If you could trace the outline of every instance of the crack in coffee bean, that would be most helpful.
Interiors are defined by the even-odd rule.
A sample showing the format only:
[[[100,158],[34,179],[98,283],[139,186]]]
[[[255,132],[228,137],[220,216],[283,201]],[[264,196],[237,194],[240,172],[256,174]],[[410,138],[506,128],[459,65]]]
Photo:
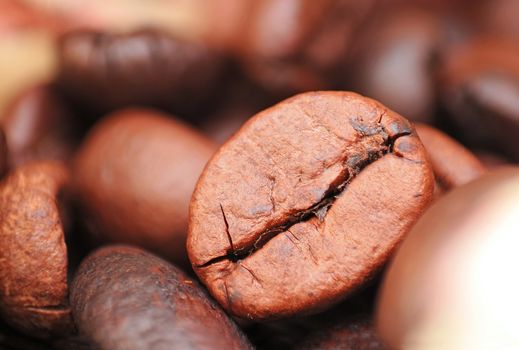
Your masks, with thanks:
[[[379,149],[367,151],[367,157],[360,157],[356,155],[346,159],[344,170],[338,178],[341,179],[338,185],[331,184],[321,200],[313,205],[309,208],[289,216],[285,221],[261,233],[252,245],[246,246],[242,248],[235,248],[229,229],[229,225],[223,204],[219,204],[225,225],[226,234],[229,241],[229,249],[225,255],[213,258],[206,262],[196,266],[199,268],[204,268],[219,262],[226,260],[236,263],[244,259],[263,247],[268,242],[279,234],[288,230],[295,224],[307,221],[313,217],[317,217],[321,223],[327,214],[328,210],[342,193],[350,182],[367,166],[381,158],[388,153],[393,153],[394,144],[397,139],[403,136],[410,135],[411,131],[403,131],[390,137],[381,124],[375,128],[366,126],[352,119],[350,121],[354,129],[360,133],[363,138],[375,135],[382,135],[384,141]]]

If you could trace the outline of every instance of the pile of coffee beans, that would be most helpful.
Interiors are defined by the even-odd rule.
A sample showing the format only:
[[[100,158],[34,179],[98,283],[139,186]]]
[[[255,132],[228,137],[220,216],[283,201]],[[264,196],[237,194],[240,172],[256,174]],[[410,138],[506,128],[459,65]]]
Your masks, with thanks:
[[[319,0],[208,0],[118,1],[0,0],[0,203],[0,349],[28,350],[263,349],[519,349],[517,269],[519,265],[519,165],[519,116],[519,0]]]

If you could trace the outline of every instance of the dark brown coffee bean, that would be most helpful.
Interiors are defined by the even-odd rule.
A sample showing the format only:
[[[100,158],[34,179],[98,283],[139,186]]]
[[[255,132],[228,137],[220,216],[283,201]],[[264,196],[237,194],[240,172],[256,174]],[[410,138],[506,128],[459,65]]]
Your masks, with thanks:
[[[460,129],[459,135],[471,145],[499,151],[515,160],[519,160],[519,140],[517,136],[519,132],[519,43],[515,41],[500,40],[496,38],[482,38],[452,50],[445,60],[441,74],[441,87],[442,101],[452,120]]]
[[[448,190],[474,180],[484,174],[487,170],[475,155],[458,142],[439,130],[430,126],[416,122],[415,128],[429,156],[435,177],[443,190]]]
[[[372,322],[368,316],[357,316],[357,317],[346,320],[312,333],[305,339],[293,348],[301,350],[381,350],[386,348],[378,337]]]
[[[73,181],[74,191],[80,203],[82,214],[94,239],[101,241],[129,243],[147,248],[177,262],[187,262],[185,243],[187,231],[189,201],[197,180],[205,164],[215,150],[215,146],[203,136],[184,124],[158,112],[140,109],[129,109],[117,112],[103,119],[89,134],[80,149],[75,160],[73,170]]]
[[[10,155],[10,163],[15,167],[30,160],[52,159],[65,161],[69,159],[75,147],[75,137],[76,132],[73,118],[64,105],[59,95],[48,85],[37,85],[22,91],[9,105],[2,119],[2,124],[5,131]]]
[[[203,45],[179,40],[166,33],[155,30],[142,30],[124,34],[116,34],[87,31],[70,32],[61,39],[59,48],[60,66],[59,82],[64,91],[90,108],[105,111],[125,106],[138,104],[168,108],[182,115],[204,105],[203,101],[212,91],[221,76],[223,65],[222,58]]]
[[[375,1],[329,0],[320,1],[302,0],[269,0],[258,2],[253,0],[245,23],[236,42],[239,58],[246,72],[267,89],[284,94],[322,88],[337,80],[337,70],[343,66],[348,56],[348,49],[360,25],[372,10]]]
[[[190,279],[178,269],[159,258],[136,248],[121,246],[101,248],[85,259],[78,270],[71,287],[71,303],[75,319],[81,334],[92,341],[96,348],[113,350],[150,349],[251,349],[249,343],[237,327],[194,281]]]
[[[47,336],[51,334],[67,334],[72,328],[68,303],[67,270],[67,252],[57,196],[68,179],[68,173],[65,167],[59,163],[47,162],[38,162],[25,164],[9,175],[0,188],[0,233],[2,245],[0,252],[0,311],[4,320],[19,330],[32,336]]]
[[[379,11],[378,15],[370,18],[368,26],[363,28],[363,32],[357,42],[357,47],[352,64],[349,68],[351,72],[351,86],[354,90],[378,100],[397,112],[412,120],[421,121],[431,121],[435,111],[434,63],[436,54],[444,40],[444,36],[441,19],[438,13],[422,9],[389,7],[389,11]]]
[[[367,281],[384,263],[430,201],[434,179],[425,151],[409,122],[402,117],[373,100],[349,92],[315,92],[295,96],[254,116],[229,140],[224,144],[207,165],[199,180],[191,202],[188,252],[195,271],[221,305],[237,316],[252,319],[266,319],[315,312],[338,302]]]

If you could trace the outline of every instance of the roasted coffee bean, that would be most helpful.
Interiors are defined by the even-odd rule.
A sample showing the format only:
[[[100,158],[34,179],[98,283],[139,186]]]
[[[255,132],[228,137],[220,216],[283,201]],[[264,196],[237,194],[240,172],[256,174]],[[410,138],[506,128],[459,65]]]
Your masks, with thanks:
[[[389,12],[380,12],[369,21],[358,41],[353,61],[349,67],[351,71],[350,86],[354,90],[378,100],[397,112],[412,120],[426,122],[431,122],[434,117],[436,97],[435,92],[434,65],[436,56],[443,42],[445,33],[441,19],[437,13],[423,9],[405,8],[391,8]]]
[[[59,193],[68,180],[68,172],[62,164],[51,162],[37,162],[23,165],[10,174],[0,187],[0,234],[2,245],[0,252],[0,312],[4,320],[17,329],[29,335],[45,337],[51,334],[66,334],[72,330],[72,326],[68,301],[67,270],[67,250],[58,200]]]
[[[515,160],[519,160],[519,140],[517,136],[519,132],[519,42],[512,40],[500,40],[496,38],[480,38],[457,48],[453,49],[446,58],[441,73],[441,84],[440,89],[443,104],[451,119],[459,128],[458,134],[471,145],[493,150],[499,151]]]
[[[135,244],[149,249],[175,261],[187,263],[185,244],[187,230],[189,201],[197,180],[205,164],[215,150],[214,145],[203,136],[179,121],[157,112],[141,109],[127,109],[115,113],[105,118],[91,131],[80,148],[73,165],[73,190],[79,202],[82,217],[85,221],[94,240],[102,242],[118,242]]]
[[[163,260],[137,248],[120,246],[103,247],[85,259],[78,270],[71,287],[71,294],[70,298],[74,316],[81,334],[93,343],[94,348],[114,350],[149,349],[251,349],[250,345],[238,328],[196,282],[190,279],[177,268]]]
[[[253,1],[245,23],[236,42],[239,59],[247,74],[267,89],[284,95],[291,93],[326,88],[335,80],[340,80],[337,74],[348,58],[348,49],[362,23],[374,7],[375,1],[329,0],[320,1],[304,0],[267,0],[262,2]]]
[[[439,184],[442,190],[449,190],[478,178],[486,172],[486,168],[475,155],[458,142],[436,128],[423,124],[418,123],[414,126],[429,156],[436,180]]]
[[[301,350],[381,350],[386,348],[381,341],[378,336],[371,320],[368,316],[364,315],[348,319],[328,327],[314,332],[293,348]]]
[[[396,254],[387,272],[378,301],[378,327],[381,337],[393,349],[500,349],[515,348],[519,341],[516,323],[519,306],[518,298],[519,284],[515,278],[519,259],[517,252],[519,219],[519,168],[509,167],[486,175],[464,186],[454,189],[435,203],[416,224]]]
[[[77,130],[74,119],[59,96],[50,85],[40,84],[29,88],[21,92],[8,106],[2,118],[2,124],[5,131],[8,145],[11,165],[15,167],[28,161],[33,160],[51,159],[65,161],[69,159],[75,147]]]
[[[64,24],[60,17],[54,14],[38,9],[31,5],[23,2],[2,0],[0,3],[0,34],[9,31],[18,31],[22,32],[28,30],[32,30],[36,29],[41,30],[45,30],[51,32],[57,32],[64,29]]]
[[[220,78],[224,65],[221,57],[203,45],[177,39],[166,33],[156,30],[142,30],[124,34],[117,34],[89,31],[81,31],[71,32],[62,37],[59,47],[60,63],[59,83],[74,100],[82,102],[87,108],[105,111],[129,105],[143,105],[167,108],[181,114],[190,114],[199,107],[204,105],[203,100],[207,98]]]
[[[296,96],[255,115],[229,140],[225,143],[210,161],[201,176],[191,200],[190,223],[187,247],[190,259],[197,274],[220,304],[230,312],[242,318],[257,319],[276,318],[319,311],[341,300],[365,283],[382,266],[430,201],[434,183],[433,175],[423,146],[407,120],[373,100],[349,92],[313,92]]]

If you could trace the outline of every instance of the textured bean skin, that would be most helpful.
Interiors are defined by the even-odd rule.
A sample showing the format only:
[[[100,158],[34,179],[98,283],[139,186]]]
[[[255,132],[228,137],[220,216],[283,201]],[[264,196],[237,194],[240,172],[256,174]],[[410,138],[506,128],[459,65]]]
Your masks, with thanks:
[[[47,336],[53,333],[67,334],[72,328],[68,303],[67,268],[67,249],[65,244],[63,228],[57,197],[59,192],[68,179],[69,174],[61,163],[53,162],[36,162],[23,165],[7,177],[0,187],[0,240],[2,244],[0,251],[0,310],[5,320],[21,331],[34,336]]]
[[[188,113],[201,106],[219,80],[224,66],[223,61],[219,55],[202,45],[177,39],[164,32],[149,29],[120,34],[89,31],[79,31],[71,32],[62,37],[59,44],[60,67],[59,84],[72,98],[84,104],[91,109],[105,111],[130,105],[158,106],[170,109],[180,114]]]
[[[265,319],[315,312],[338,302],[367,281],[382,265],[430,201],[433,185],[433,175],[423,147],[409,122],[373,100],[349,92],[315,92],[295,96],[254,116],[229,140],[224,144],[207,165],[199,180],[191,201],[190,224],[187,244],[189,256],[195,271],[221,305],[234,314],[244,318]]]
[[[75,320],[82,335],[91,341],[96,349],[126,350],[139,349],[250,349],[250,345],[238,328],[228,317],[207,295],[197,284],[178,269],[159,258],[136,248],[124,246],[103,247],[86,258],[78,270],[71,287],[71,303]]]

